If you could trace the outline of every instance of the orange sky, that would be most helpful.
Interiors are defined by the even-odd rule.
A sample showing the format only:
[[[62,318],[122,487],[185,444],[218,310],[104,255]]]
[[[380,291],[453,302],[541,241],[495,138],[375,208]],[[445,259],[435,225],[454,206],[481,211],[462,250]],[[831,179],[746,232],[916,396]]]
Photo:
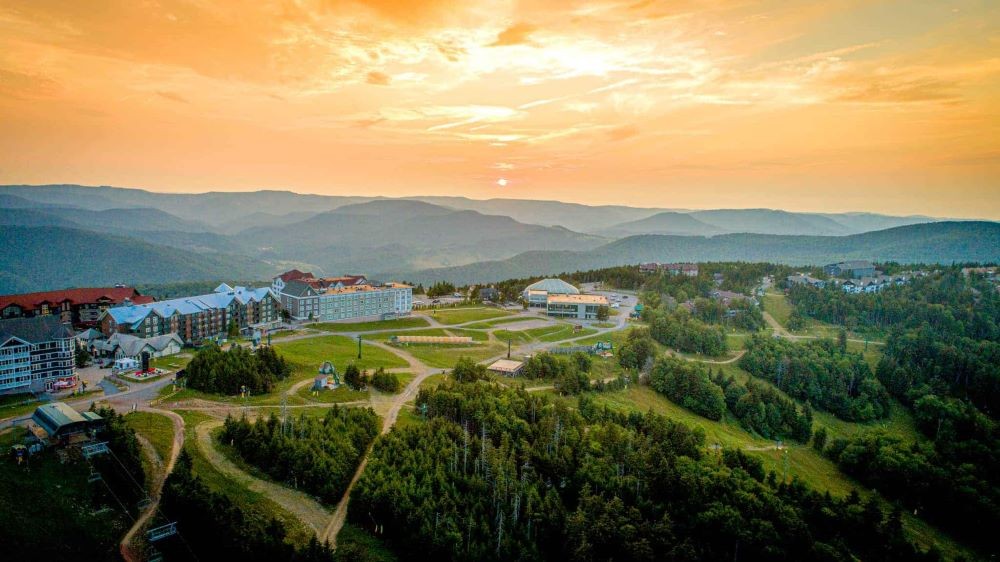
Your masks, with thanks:
[[[224,2],[156,0],[3,0],[0,4],[0,183],[78,183],[142,187],[160,191],[284,189],[308,193],[401,195],[430,194],[546,199],[680,208],[761,207],[825,211],[862,210],[1000,219],[1000,1],[821,2],[604,0],[595,2],[564,1],[326,0]]]

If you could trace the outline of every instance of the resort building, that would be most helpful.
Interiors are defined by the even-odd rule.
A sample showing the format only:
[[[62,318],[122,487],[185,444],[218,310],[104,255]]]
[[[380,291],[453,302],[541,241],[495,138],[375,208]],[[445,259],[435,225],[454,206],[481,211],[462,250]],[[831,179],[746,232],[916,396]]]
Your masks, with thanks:
[[[329,322],[352,320],[379,320],[407,315],[413,310],[412,286],[393,282],[385,283],[371,282],[364,277],[355,275],[329,278],[316,278],[309,274],[295,275],[294,279],[288,278],[290,271],[275,278],[272,287],[281,286],[279,297],[281,305],[289,314],[291,319],[299,321],[314,320]]]
[[[89,343],[89,350],[92,356],[99,358],[119,359],[128,358],[140,361],[144,353],[151,358],[169,356],[180,352],[185,342],[176,333],[172,333],[145,338],[138,337],[123,333],[115,333],[105,340],[95,340]]]
[[[527,286],[524,290],[522,294],[523,299],[532,307],[546,307],[549,295],[577,295],[581,292],[572,285],[559,279],[549,278],[551,279],[544,279]]]
[[[864,260],[851,260],[824,266],[824,273],[829,276],[834,277],[848,277],[858,279],[865,277],[873,277],[875,274],[875,267],[870,261]]]
[[[18,318],[49,315],[58,316],[61,322],[77,326],[92,326],[97,324],[102,313],[110,307],[126,304],[145,304],[156,300],[151,297],[142,295],[134,288],[122,286],[97,288],[80,288],[0,296],[0,318]]]
[[[546,314],[553,317],[584,319],[588,320],[597,318],[599,307],[608,307],[608,301],[606,297],[599,295],[567,294],[549,295],[546,304]]]
[[[203,340],[224,337],[228,332],[230,323],[235,322],[241,333],[270,329],[280,324],[279,301],[268,287],[252,289],[242,287],[231,287],[223,282],[212,294],[173,299],[140,305],[122,306],[110,308],[103,313],[100,320],[100,330],[108,337],[115,333],[129,334],[142,338],[149,338],[173,333],[179,335],[185,344],[193,344]]]
[[[52,389],[56,384],[68,386],[76,383],[76,376],[74,356],[75,344],[74,334],[57,316],[46,315],[33,317],[0,320],[0,394],[8,393],[35,392]]]

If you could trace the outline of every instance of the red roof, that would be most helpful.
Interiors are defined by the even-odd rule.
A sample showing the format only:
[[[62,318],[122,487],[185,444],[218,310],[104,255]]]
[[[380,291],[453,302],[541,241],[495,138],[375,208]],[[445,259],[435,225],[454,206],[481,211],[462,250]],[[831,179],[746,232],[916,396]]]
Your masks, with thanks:
[[[109,300],[111,304],[118,304],[129,298],[133,304],[146,304],[155,301],[153,297],[140,295],[133,287],[106,287],[104,288],[80,288],[12,295],[0,296],[0,311],[13,303],[24,309],[31,310],[35,309],[43,303],[58,304],[68,300],[72,304],[95,303],[103,299]]]
[[[297,269],[292,269],[278,276],[282,281],[287,282],[293,280],[299,280],[305,278],[311,278],[313,277],[312,273],[305,273]]]

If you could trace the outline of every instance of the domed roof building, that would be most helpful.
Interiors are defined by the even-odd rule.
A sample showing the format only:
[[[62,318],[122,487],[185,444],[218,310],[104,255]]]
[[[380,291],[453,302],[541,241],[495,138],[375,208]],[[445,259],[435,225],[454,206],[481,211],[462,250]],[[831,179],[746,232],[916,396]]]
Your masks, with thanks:
[[[523,298],[528,302],[530,306],[545,306],[548,295],[556,295],[579,294],[580,292],[576,287],[560,279],[550,278],[543,279],[526,287],[523,293]]]

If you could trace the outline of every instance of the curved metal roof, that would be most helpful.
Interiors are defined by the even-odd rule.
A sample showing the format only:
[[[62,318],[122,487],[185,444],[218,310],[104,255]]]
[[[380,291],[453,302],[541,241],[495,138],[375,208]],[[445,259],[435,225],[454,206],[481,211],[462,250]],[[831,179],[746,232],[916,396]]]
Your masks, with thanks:
[[[560,279],[548,278],[539,281],[528,286],[525,291],[539,290],[544,291],[550,294],[579,294],[580,291],[572,285]]]

